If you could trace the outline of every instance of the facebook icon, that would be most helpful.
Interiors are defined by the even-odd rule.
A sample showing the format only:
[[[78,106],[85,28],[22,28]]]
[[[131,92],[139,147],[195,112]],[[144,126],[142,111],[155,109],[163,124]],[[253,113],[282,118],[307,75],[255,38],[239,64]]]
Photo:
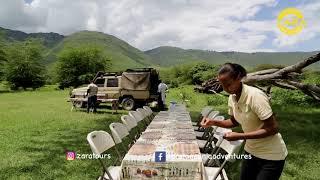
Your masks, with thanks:
[[[156,151],[155,154],[155,162],[166,162],[166,152],[164,151]]]

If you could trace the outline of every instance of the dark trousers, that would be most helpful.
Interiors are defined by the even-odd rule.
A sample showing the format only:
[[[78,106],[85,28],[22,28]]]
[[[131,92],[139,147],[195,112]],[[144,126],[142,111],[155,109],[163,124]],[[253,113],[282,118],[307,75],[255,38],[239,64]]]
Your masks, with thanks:
[[[165,110],[165,106],[162,100],[162,98],[161,93],[158,93],[159,97],[158,98],[158,106],[160,110]]]
[[[92,108],[94,109],[93,112],[97,112],[96,107],[97,97],[98,96],[94,95],[90,97],[88,97],[87,107],[87,111],[89,114],[90,108]]]
[[[285,160],[267,160],[256,157],[252,155],[251,154],[252,159],[243,159],[242,163],[241,174],[241,180],[277,180],[280,178],[285,162]],[[246,152],[245,152],[245,154],[250,154]]]

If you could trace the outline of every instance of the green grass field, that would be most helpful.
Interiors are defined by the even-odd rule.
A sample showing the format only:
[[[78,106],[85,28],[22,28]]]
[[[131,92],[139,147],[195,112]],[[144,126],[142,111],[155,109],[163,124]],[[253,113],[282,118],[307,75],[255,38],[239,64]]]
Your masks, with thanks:
[[[67,161],[65,157],[65,150],[71,150],[80,153],[91,153],[86,137],[88,133],[94,130],[104,130],[110,132],[108,127],[111,122],[120,121],[121,113],[127,113],[122,111],[118,114],[112,115],[110,110],[102,110],[97,114],[87,114],[81,111],[73,112],[70,111],[70,103],[66,102],[68,95],[68,91],[57,91],[50,87],[35,91],[0,93],[0,148],[0,179],[94,179],[101,173],[99,161],[93,160],[81,160]],[[292,179],[300,180],[305,179],[315,180],[320,178],[320,154],[319,150],[320,146],[318,139],[320,136],[319,121],[320,117],[320,108],[315,106],[301,106],[297,104],[282,105],[276,104],[273,107],[280,124],[280,130],[287,145],[289,153],[282,178],[283,180]],[[194,93],[191,86],[185,86],[187,87],[171,89],[168,95],[168,101],[172,100],[181,101],[180,92],[189,100],[188,105],[193,117],[197,115],[201,109],[208,104],[219,110],[222,114],[226,113],[226,97]],[[238,176],[240,163],[230,166],[228,173],[233,180]]]
[[[320,145],[319,141],[320,133],[320,108],[319,104],[310,105],[306,104],[301,105],[302,101],[297,101],[296,103],[292,102],[295,99],[299,100],[299,98],[290,97],[290,94],[302,96],[298,93],[293,93],[285,90],[275,89],[272,106],[278,120],[280,128],[280,132],[287,146],[289,154],[288,154],[284,170],[281,179],[284,180],[316,180],[320,179],[320,151],[319,153]],[[218,110],[227,118],[227,97],[216,95],[211,95],[195,93],[192,86],[186,86],[184,87],[171,90],[168,99],[174,99],[181,102],[180,93],[184,93],[189,101],[187,104],[194,118],[199,113],[204,106],[208,104]],[[229,166],[229,170],[227,172],[231,179],[238,179],[241,162],[237,162],[233,165]],[[235,128],[235,131],[240,131],[240,128]],[[286,102],[290,102],[290,104],[286,104]]]
[[[87,134],[94,130],[104,130],[109,131],[109,123],[120,120],[120,114],[115,115],[111,115],[110,110],[105,110],[98,114],[88,114],[84,112],[70,112],[70,103],[66,102],[68,95],[68,91],[39,90],[41,91],[30,92],[4,93],[0,94],[1,99],[0,104],[0,137],[1,135],[0,148],[1,159],[0,162],[0,179],[93,179],[99,175],[100,171],[100,165],[98,161],[92,160],[84,160],[66,161],[65,150],[71,150],[80,153],[92,153],[87,143],[86,138]]]

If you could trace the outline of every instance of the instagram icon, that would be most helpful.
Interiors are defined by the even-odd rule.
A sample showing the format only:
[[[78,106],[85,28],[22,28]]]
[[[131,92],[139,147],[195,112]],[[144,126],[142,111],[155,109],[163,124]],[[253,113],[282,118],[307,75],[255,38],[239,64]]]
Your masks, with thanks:
[[[75,160],[76,154],[74,151],[66,151],[66,160]]]

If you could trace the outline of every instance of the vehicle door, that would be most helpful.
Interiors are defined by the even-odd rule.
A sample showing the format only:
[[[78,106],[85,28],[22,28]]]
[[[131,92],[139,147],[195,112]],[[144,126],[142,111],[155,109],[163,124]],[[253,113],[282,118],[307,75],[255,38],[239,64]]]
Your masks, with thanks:
[[[120,82],[118,77],[108,77],[106,80],[106,85],[107,95],[108,99],[118,99],[120,95]]]

